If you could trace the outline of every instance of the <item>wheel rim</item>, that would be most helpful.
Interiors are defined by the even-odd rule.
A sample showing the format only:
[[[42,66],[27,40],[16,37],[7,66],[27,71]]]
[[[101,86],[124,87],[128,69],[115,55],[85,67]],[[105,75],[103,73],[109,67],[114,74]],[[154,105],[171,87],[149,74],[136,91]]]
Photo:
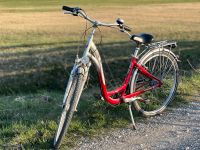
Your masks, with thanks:
[[[138,101],[138,107],[140,107],[140,111],[146,112],[150,112],[153,114],[160,112],[164,109],[171,100],[173,97],[175,90],[176,92],[177,80],[177,68],[174,58],[168,56],[168,55],[159,52],[159,53],[152,55],[154,56],[151,55],[145,59],[144,60],[144,61],[140,63],[151,73],[158,78],[164,83],[161,87],[162,88],[157,88],[146,93],[141,96],[145,100],[143,101]],[[140,90],[144,87],[144,89],[152,85],[156,84],[156,82],[155,81],[151,81],[138,72],[135,79],[136,79],[135,86],[135,91]],[[143,87],[140,87],[141,85],[142,84],[147,84]]]

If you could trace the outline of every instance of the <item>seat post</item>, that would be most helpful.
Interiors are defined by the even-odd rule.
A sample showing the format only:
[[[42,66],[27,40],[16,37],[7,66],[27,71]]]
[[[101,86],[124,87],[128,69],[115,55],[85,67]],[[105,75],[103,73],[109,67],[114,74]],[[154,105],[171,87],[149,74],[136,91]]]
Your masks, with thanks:
[[[134,51],[134,52],[133,56],[137,58],[138,53],[140,49],[140,44],[138,42],[137,45]]]

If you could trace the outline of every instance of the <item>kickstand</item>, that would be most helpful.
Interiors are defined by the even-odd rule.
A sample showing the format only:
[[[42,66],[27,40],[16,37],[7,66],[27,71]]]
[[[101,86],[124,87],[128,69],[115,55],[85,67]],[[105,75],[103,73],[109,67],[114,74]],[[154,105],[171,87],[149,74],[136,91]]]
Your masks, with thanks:
[[[133,127],[134,130],[136,130],[136,127],[135,122],[133,116],[132,110],[131,107],[131,103],[127,104],[129,105],[129,112],[130,114]]]

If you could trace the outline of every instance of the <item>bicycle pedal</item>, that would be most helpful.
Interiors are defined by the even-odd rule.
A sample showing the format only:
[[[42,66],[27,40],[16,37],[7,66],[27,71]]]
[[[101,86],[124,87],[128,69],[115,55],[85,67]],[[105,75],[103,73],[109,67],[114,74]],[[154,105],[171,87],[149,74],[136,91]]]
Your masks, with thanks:
[[[103,96],[101,94],[95,93],[93,95],[96,99],[103,100],[104,100]]]

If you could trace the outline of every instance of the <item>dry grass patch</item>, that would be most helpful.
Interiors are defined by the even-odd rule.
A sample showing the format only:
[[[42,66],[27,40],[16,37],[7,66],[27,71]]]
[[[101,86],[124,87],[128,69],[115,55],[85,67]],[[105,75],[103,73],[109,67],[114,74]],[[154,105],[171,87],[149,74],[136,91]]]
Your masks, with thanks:
[[[92,8],[89,6],[82,7],[85,9],[89,16],[98,20],[108,22],[114,22],[118,16],[124,19],[127,25],[129,25],[134,28],[134,32],[149,32],[155,34],[157,38],[161,39],[166,38],[172,38],[178,40],[187,39],[194,40],[199,39],[200,27],[200,14],[199,10],[200,6],[200,3],[186,3],[182,4],[165,4],[141,6],[104,6]],[[0,30],[2,39],[1,44],[11,44],[16,41],[12,41],[12,35],[16,39],[18,43],[26,43],[46,41],[54,41],[75,40],[79,37],[84,28],[85,23],[82,19],[67,15],[63,15],[62,11],[54,11],[52,12],[35,12],[21,13],[23,12],[15,13],[1,13],[0,19],[1,21],[1,25]],[[113,40],[121,40],[121,37],[119,33],[117,33],[110,29],[103,29],[106,31],[103,33],[106,41],[111,41],[110,38]],[[128,39],[124,36],[123,41]]]

